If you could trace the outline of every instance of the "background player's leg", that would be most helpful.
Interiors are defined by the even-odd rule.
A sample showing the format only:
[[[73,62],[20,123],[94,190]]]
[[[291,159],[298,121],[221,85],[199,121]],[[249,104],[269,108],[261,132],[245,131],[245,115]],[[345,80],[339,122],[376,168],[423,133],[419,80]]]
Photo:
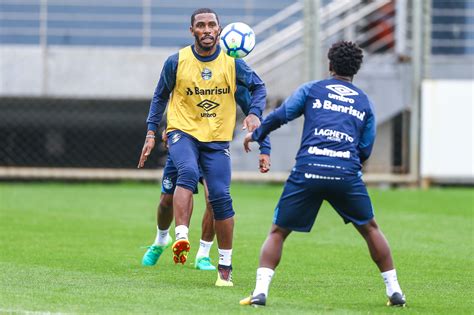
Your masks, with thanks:
[[[204,180],[203,183],[205,194],[206,208],[205,210],[202,221],[202,228],[201,239],[207,242],[213,242],[214,236],[215,236],[214,221],[214,216],[211,203],[210,204],[209,198],[209,194],[206,182]]]
[[[177,170],[172,162],[171,158],[168,156],[163,172],[160,201],[157,210],[157,232],[154,243],[150,246],[148,248],[142,259],[142,264],[145,266],[151,266],[155,265],[165,249],[170,246],[172,239],[169,234],[169,230],[173,217],[173,195],[176,184],[177,176]]]
[[[157,234],[154,243],[150,246],[148,248],[142,259],[142,265],[147,266],[154,266],[157,262],[164,250],[171,245],[172,239],[169,234],[169,230],[171,223],[173,219],[173,206],[172,201],[174,195],[162,193],[160,198],[160,202],[158,206],[157,213]]]
[[[388,242],[374,219],[372,219],[367,224],[361,225],[353,224],[366,241],[368,246],[371,257],[378,267],[381,272],[381,275],[384,280],[386,287],[386,293],[389,298],[388,305],[405,306],[405,300],[397,278],[396,270],[394,268],[392,257]]]
[[[215,270],[216,268],[212,264],[209,256],[210,250],[213,244],[213,240],[215,235],[214,222],[212,207],[209,201],[209,195],[206,182],[203,179],[203,183],[205,194],[206,208],[202,220],[202,230],[201,235],[200,246],[198,251],[196,255],[195,268],[202,270]]]
[[[169,228],[173,219],[173,194],[168,194],[162,193],[160,197],[160,202],[157,209],[157,225],[159,230],[169,230]]]

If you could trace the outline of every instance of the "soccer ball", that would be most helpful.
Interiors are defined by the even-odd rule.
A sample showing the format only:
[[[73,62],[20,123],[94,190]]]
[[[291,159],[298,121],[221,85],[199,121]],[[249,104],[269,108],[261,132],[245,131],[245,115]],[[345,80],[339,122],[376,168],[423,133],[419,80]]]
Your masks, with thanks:
[[[237,58],[242,58],[248,55],[252,51],[255,46],[256,42],[255,33],[247,24],[239,22],[228,24],[222,31],[220,38],[220,45],[226,54],[232,57]]]

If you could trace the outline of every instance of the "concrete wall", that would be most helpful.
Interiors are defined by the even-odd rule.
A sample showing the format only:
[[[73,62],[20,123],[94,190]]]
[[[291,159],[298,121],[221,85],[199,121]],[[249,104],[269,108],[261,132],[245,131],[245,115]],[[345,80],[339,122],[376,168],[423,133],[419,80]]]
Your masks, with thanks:
[[[390,172],[393,168],[392,164],[393,154],[393,147],[392,143],[393,131],[393,124],[390,119],[382,124],[377,125],[377,134],[372,153],[370,158],[364,165],[364,172],[371,173],[385,173]]]
[[[49,46],[46,51],[38,46],[24,46],[2,45],[0,49],[0,96],[20,96],[88,98],[150,99],[153,93],[166,57],[176,52],[178,48],[161,49],[153,48],[141,49],[133,48],[77,47]],[[376,117],[379,125],[378,136],[373,155],[366,168],[370,172],[391,172],[391,128],[390,119],[404,108],[410,106],[410,69],[408,64],[400,64],[393,56],[381,55],[368,57],[354,83],[370,94],[375,106]],[[294,157],[299,145],[303,120],[298,120],[272,134],[273,153],[272,158],[274,171],[289,171],[294,162]],[[268,89],[270,99],[285,99],[303,80],[301,60],[296,59],[275,71],[262,75]],[[433,77],[470,78],[474,76],[472,57],[466,56],[433,57],[426,73]],[[237,132],[236,138],[232,146],[234,168],[240,170],[255,170],[257,166],[257,146],[253,153],[245,154],[242,150],[242,142],[243,132]]]
[[[128,99],[132,98],[150,99],[157,83],[162,66],[167,56],[176,52],[178,48],[162,49],[153,49],[49,46],[46,51],[36,46],[0,46],[0,96],[37,96],[83,98],[117,98]],[[397,113],[406,102],[400,102],[401,77],[400,71],[396,72],[392,62],[387,62],[386,57],[366,64],[356,82],[373,96],[379,123],[385,121],[392,115]],[[291,169],[300,141],[302,126],[302,118],[280,129],[272,134],[272,170],[286,172]],[[273,100],[286,98],[303,80],[301,69],[301,60],[295,59],[284,67],[262,76],[267,85],[269,95]],[[257,167],[258,150],[257,145],[252,153],[247,154],[242,151],[242,140],[245,133],[237,131],[235,139],[232,144],[233,166],[236,170],[254,171]],[[377,153],[372,158],[370,170],[390,171],[390,137],[384,136],[387,132],[379,132],[378,141],[374,149]]]
[[[86,47],[79,47],[49,46],[46,51],[36,46],[0,46],[0,96],[45,96],[83,98],[151,98],[162,68],[163,63],[167,56],[177,51],[177,49],[153,49]]]
[[[294,165],[295,161],[294,159],[299,148],[303,126],[303,120],[301,117],[271,133],[271,143],[272,147],[271,156],[271,170],[274,172],[289,172]],[[246,133],[247,132],[241,131],[234,136],[234,140],[231,144],[232,164],[232,168],[236,170],[249,171],[256,171],[258,168],[258,157],[259,153],[258,144],[254,143],[251,144],[252,151],[246,154],[243,149],[243,140]],[[242,129],[237,125],[238,130]]]

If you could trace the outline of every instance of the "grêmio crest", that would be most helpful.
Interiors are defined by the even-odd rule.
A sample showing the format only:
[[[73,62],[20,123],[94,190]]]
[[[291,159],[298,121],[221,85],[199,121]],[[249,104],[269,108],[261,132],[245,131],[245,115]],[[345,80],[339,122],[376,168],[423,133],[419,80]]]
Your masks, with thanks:
[[[204,68],[201,73],[201,77],[205,80],[210,80],[212,77],[212,71],[210,69],[206,68]]]

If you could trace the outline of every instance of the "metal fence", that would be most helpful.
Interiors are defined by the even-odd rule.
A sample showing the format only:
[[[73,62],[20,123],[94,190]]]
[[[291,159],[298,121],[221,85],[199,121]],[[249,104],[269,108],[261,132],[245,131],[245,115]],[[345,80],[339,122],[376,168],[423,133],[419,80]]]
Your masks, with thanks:
[[[149,108],[149,102],[137,100],[120,100],[37,98],[0,98],[0,165],[8,167],[41,167],[96,168],[136,168],[141,150],[146,129],[145,119]],[[148,163],[149,168],[155,168],[164,164],[164,148],[158,145]]]

